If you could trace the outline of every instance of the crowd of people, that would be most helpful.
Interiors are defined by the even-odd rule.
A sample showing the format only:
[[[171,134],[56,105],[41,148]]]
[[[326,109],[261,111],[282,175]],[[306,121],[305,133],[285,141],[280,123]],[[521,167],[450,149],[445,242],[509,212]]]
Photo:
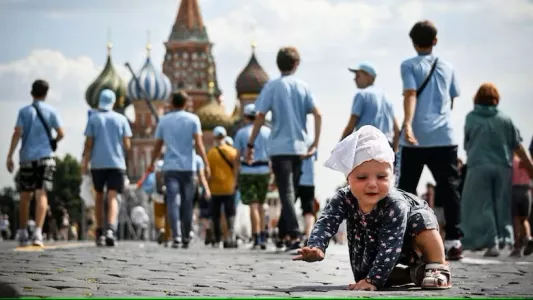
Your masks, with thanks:
[[[174,92],[155,130],[155,144],[148,171],[153,172],[153,186],[144,186],[154,201],[154,218],[161,243],[170,241],[173,248],[188,248],[193,237],[194,204],[199,208],[200,237],[209,245],[237,248],[235,228],[236,194],[249,207],[253,248],[266,249],[269,235],[264,203],[272,178],[278,190],[281,209],[274,239],[276,247],[298,252],[295,260],[315,261],[324,259],[329,242],[344,222],[355,282],[350,289],[374,290],[387,286],[398,274],[397,263],[408,264],[407,273],[400,271],[399,277],[429,289],[445,289],[451,285],[451,270],[446,261],[462,259],[464,250],[485,250],[485,256],[497,256],[506,245],[512,245],[512,256],[530,255],[533,250],[533,242],[528,221],[532,205],[530,187],[533,165],[518,130],[510,118],[498,109],[500,96],[495,85],[488,83],[481,85],[474,98],[474,109],[466,117],[464,147],[467,154],[466,164],[460,168],[458,164],[458,146],[451,120],[454,101],[460,94],[459,83],[452,64],[434,54],[433,50],[437,43],[437,29],[429,20],[414,24],[409,34],[417,55],[401,63],[404,115],[401,123],[387,95],[375,84],[379,72],[368,62],[349,69],[359,90],[354,98],[350,119],[325,166],[343,174],[348,185],[336,192],[317,219],[314,167],[321,135],[322,117],[309,86],[295,75],[300,63],[300,55],[294,46],[279,49],[276,60],[281,75],[264,86],[255,103],[244,107],[245,124],[231,139],[223,127],[214,128],[215,145],[206,152],[199,117],[185,109],[190,97],[182,90]],[[131,128],[125,116],[112,110],[117,97],[110,89],[100,92],[99,108],[90,115],[85,132],[86,139],[82,164],[82,173],[91,175],[96,193],[95,203],[96,245],[114,246],[116,240],[117,196],[124,190],[125,154],[130,148]],[[48,89],[46,81],[38,80],[32,86],[33,103],[20,109],[7,160],[7,169],[14,171],[13,154],[21,138],[20,165],[21,212],[19,238],[21,245],[28,242],[26,213],[31,193],[36,192],[36,226],[32,243],[37,246],[43,246],[41,230],[47,205],[46,193],[51,187],[54,171],[53,151],[64,135],[60,118],[54,108],[44,102]],[[428,167],[436,181],[433,192],[427,194],[424,200],[415,195],[424,166]],[[303,221],[301,227],[295,208],[296,199],[300,199]],[[314,118],[314,136],[308,135],[307,115]],[[272,126],[265,126],[265,117],[271,111]],[[51,127],[57,133],[54,139],[51,134]]]

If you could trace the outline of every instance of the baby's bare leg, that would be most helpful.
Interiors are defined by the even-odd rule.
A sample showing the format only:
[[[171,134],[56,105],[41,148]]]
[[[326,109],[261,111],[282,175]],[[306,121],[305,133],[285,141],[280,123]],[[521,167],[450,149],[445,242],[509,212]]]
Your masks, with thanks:
[[[415,238],[416,247],[422,252],[424,262],[426,263],[425,268],[425,274],[423,279],[419,285],[424,289],[448,289],[451,285],[451,271],[448,264],[445,261],[445,257],[444,246],[440,235],[437,230],[431,229],[420,232]]]
[[[421,232],[416,236],[414,241],[416,246],[417,250],[421,251],[423,255],[424,262],[429,263],[434,263],[445,264],[445,252],[443,243],[440,235],[438,231],[433,229],[429,230],[425,230]]]

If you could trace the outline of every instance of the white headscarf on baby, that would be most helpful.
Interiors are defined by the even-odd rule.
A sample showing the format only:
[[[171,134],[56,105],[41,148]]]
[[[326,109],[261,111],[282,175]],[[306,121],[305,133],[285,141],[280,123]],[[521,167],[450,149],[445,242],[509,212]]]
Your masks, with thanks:
[[[336,145],[330,156],[324,164],[324,166],[333,170],[341,172],[347,177],[352,172],[354,168],[367,161],[372,160],[389,163],[392,170],[394,161],[394,153],[385,135],[378,129],[369,125],[367,125],[354,132]]]

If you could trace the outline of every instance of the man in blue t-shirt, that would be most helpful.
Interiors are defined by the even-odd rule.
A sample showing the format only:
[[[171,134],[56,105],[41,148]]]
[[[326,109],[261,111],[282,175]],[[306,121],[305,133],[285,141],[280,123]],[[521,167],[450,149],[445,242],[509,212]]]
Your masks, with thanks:
[[[395,116],[392,104],[388,98],[382,90],[374,86],[374,84],[377,74],[374,67],[368,63],[361,63],[356,67],[348,69],[355,74],[355,81],[356,85],[360,90],[355,96],[353,101],[351,115],[348,123],[342,135],[341,140],[345,138],[355,130],[365,125],[371,125],[379,129],[386,135],[395,152],[398,148],[399,132],[399,126]]]
[[[114,92],[108,89],[100,91],[98,109],[91,114],[87,123],[85,131],[86,139],[82,164],[82,174],[86,174],[90,163],[91,174],[95,191],[96,241],[97,246],[114,246],[116,238],[116,220],[118,212],[117,194],[121,194],[124,188],[126,165],[125,154],[130,148],[130,140],[132,133],[128,119],[123,115],[112,110],[116,100],[116,96]],[[105,224],[105,233],[103,217],[104,213],[104,203],[107,203],[107,217]],[[107,202],[104,199],[104,191],[107,187]]]
[[[267,239],[265,211],[263,207],[268,191],[271,176],[269,162],[269,158],[267,150],[271,129],[264,125],[260,129],[258,134],[254,142],[254,150],[252,163],[245,160],[246,146],[250,135],[253,128],[253,124],[256,118],[256,109],[254,104],[249,104],[244,107],[243,115],[244,117],[244,126],[237,131],[234,141],[234,146],[237,150],[235,174],[240,188],[240,194],[242,203],[250,206],[250,218],[252,229],[253,248],[259,247],[264,250],[266,246]]]
[[[404,106],[404,119],[397,165],[398,187],[408,192],[415,194],[424,165],[427,165],[436,181],[435,201],[443,204],[446,222],[445,229],[446,233],[445,248],[449,260],[456,260],[462,258],[461,232],[459,228],[460,218],[460,207],[458,187],[460,181],[457,166],[457,144],[451,122],[451,112],[454,98],[459,97],[459,90],[452,65],[444,60],[433,55],[433,48],[437,42],[437,28],[429,21],[423,21],[415,24],[410,33],[411,40],[418,55],[404,61],[401,65],[401,73],[403,84]]]
[[[190,234],[192,226],[193,208],[195,191],[196,153],[203,159],[206,177],[210,178],[210,168],[207,158],[203,141],[200,121],[197,115],[186,111],[185,106],[190,97],[183,91],[178,91],[172,95],[171,109],[160,120],[156,128],[155,135],[156,141],[152,155],[150,169],[154,169],[155,164],[160,156],[163,145],[166,145],[163,167],[164,180],[166,189],[167,212],[171,225],[173,240],[172,248],[178,248],[181,242],[183,248],[188,248],[191,238]],[[182,238],[179,237],[178,223],[181,227]]]
[[[269,81],[262,89],[256,103],[257,116],[247,144],[247,151],[246,160],[251,163],[253,159],[253,150],[255,146],[255,140],[265,120],[265,116],[270,110],[272,114],[272,129],[267,150],[271,159],[272,167],[279,193],[282,206],[280,219],[278,225],[280,240],[285,242],[289,249],[298,249],[300,245],[300,230],[296,214],[294,209],[295,193],[298,187],[301,170],[301,156],[313,154],[316,150],[319,142],[321,127],[321,114],[315,104],[314,98],[307,84],[293,76],[301,60],[298,51],[292,47],[285,47],[280,49],[277,55],[277,64],[281,74],[279,78]],[[309,147],[306,143],[307,134],[306,123],[308,114],[313,114],[315,122],[315,135],[313,144]],[[279,242],[278,247],[283,246]]]
[[[55,150],[52,146],[64,137],[60,116],[54,108],[44,102],[49,88],[48,82],[41,80],[36,80],[32,86],[31,94],[33,98],[33,103],[19,110],[15,128],[11,141],[6,164],[8,170],[11,174],[14,170],[13,154],[20,139],[21,145],[19,156],[20,170],[17,184],[20,191],[20,208],[23,213],[20,217],[18,234],[20,246],[27,246],[29,239],[27,227],[27,223],[29,216],[29,207],[32,193],[35,193],[35,217],[36,227],[32,236],[32,245],[43,248],[42,226],[43,226],[48,205],[47,192],[52,191],[55,169],[55,161],[52,155]],[[55,139],[51,139],[51,129],[54,129],[57,135]]]

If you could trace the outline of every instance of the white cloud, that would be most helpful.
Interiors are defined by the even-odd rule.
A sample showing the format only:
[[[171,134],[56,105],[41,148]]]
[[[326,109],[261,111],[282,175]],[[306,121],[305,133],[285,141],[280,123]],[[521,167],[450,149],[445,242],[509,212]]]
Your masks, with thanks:
[[[355,88],[351,76],[345,68],[361,60],[372,60],[380,73],[377,84],[387,92],[394,103],[399,119],[403,116],[399,65],[402,60],[415,54],[408,36],[408,31],[415,22],[422,19],[434,20],[439,30],[439,43],[436,49],[436,54],[449,61],[456,67],[463,96],[457,99],[452,119],[458,140],[462,142],[464,119],[472,107],[472,97],[480,83],[487,80],[496,82],[505,98],[502,102],[501,108],[514,118],[528,142],[533,131],[524,112],[533,110],[533,104],[519,99],[527,95],[527,80],[533,76],[533,63],[531,59],[525,61],[526,51],[533,48],[533,42],[523,37],[532,35],[533,18],[528,14],[533,4],[520,0],[508,1],[504,8],[497,0],[477,1],[341,1],[311,0],[278,1],[274,0],[251,4],[246,1],[240,1],[229,14],[220,15],[206,20],[210,36],[215,45],[219,79],[228,99],[234,99],[234,91],[227,88],[234,84],[235,72],[245,66],[244,58],[238,65],[236,57],[248,57],[253,25],[259,46],[257,56],[271,77],[278,76],[275,64],[275,53],[281,45],[292,44],[298,47],[302,56],[302,64],[297,74],[309,83],[323,112],[324,121],[317,177],[317,192],[320,198],[327,197],[344,178],[320,166],[338,139],[347,120]],[[431,177],[427,169],[420,182],[420,188]],[[520,16],[524,26],[516,27],[513,15]],[[522,51],[522,55],[512,56],[509,51]],[[460,143],[460,156],[464,158],[465,154]],[[229,57],[232,62],[222,62]]]

